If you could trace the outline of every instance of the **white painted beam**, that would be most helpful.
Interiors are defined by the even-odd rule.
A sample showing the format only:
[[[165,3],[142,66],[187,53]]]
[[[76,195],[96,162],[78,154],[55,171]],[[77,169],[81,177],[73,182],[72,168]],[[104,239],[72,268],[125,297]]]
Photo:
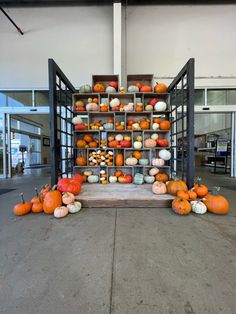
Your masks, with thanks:
[[[121,85],[122,79],[122,6],[120,2],[118,3],[113,3],[113,74],[118,74],[120,83]]]

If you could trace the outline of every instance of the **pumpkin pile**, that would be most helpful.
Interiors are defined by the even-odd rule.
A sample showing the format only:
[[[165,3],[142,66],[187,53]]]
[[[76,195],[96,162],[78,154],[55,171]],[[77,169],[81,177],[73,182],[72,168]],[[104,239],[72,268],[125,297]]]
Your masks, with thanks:
[[[171,122],[167,120],[156,117],[156,118],[153,119],[152,129],[155,130],[163,130],[167,131],[170,130],[171,126]]]
[[[113,151],[109,150],[105,151],[106,150],[95,150],[89,153],[89,166],[112,166],[113,164]]]
[[[99,140],[95,139],[94,138],[91,134],[85,134],[83,137],[83,139],[78,139],[76,142],[76,147],[79,148],[97,148],[99,144]]]
[[[121,122],[117,121],[115,124],[115,129],[118,130],[125,130],[125,122],[123,121],[119,121]]]
[[[115,135],[117,136],[108,136],[108,147],[113,148],[130,148],[132,145],[132,141],[131,136],[119,134]]]
[[[127,129],[130,130],[146,130],[150,129],[150,121],[151,123],[150,119],[146,118],[144,119],[131,119],[127,121]]]
[[[107,84],[106,85],[103,81],[103,83],[99,83],[99,82],[94,85],[93,90],[94,92],[103,93],[103,92],[112,93],[117,92],[118,88],[118,82],[116,81],[111,81]]]
[[[169,145],[169,140],[168,140],[164,138],[159,138],[159,137],[158,133],[153,133],[153,134],[145,139],[144,143],[144,147],[148,148],[161,147],[168,147]]]
[[[96,96],[95,98],[88,98],[86,102],[82,100],[77,100],[75,103],[75,110],[76,112],[91,111],[97,111],[99,110],[99,106],[98,105],[99,100]]]
[[[134,111],[134,103],[132,102],[127,103],[129,104],[121,103],[121,101],[117,98],[113,98],[112,100],[111,98],[110,105],[110,110],[113,111],[130,112]]]
[[[223,215],[228,213],[229,209],[229,203],[227,199],[223,196],[219,194],[220,188],[215,186],[210,194],[207,186],[201,183],[201,179],[198,177],[195,184],[193,188],[189,190],[185,182],[177,179],[168,181],[168,177],[162,176],[158,170],[151,169],[149,174],[156,175],[156,182],[153,183],[152,188],[153,193],[158,194],[158,195],[168,193],[177,197],[172,201],[172,208],[174,212],[180,215],[188,215],[191,211],[197,214],[204,214],[208,211],[215,214]]]
[[[72,120],[72,122],[74,125],[74,129],[80,131],[87,130],[88,128],[88,124],[84,123],[83,119],[79,116],[75,116]]]
[[[139,136],[134,137],[134,141],[133,146],[136,150],[137,148],[137,150],[142,148],[143,142],[142,144],[143,139],[141,135],[137,135]]]
[[[103,103],[101,103],[100,106],[100,112],[108,112],[109,107],[109,103],[107,102]]]
[[[136,107],[135,111],[138,112],[143,112],[143,103],[138,102],[136,105]]]
[[[106,122],[102,122],[101,120],[96,122],[90,123],[89,127],[90,127],[91,130],[113,130],[114,128],[114,119],[112,118],[108,118]]]
[[[83,183],[87,183],[85,182],[92,183],[98,183],[99,181],[99,176],[95,174],[94,175],[92,170],[85,170],[83,173],[82,177]]]
[[[151,85],[145,84],[147,85],[142,85],[142,83],[141,82],[137,82],[133,85],[131,85],[128,87],[128,91],[131,92],[152,92],[152,88]]]
[[[79,212],[82,206],[81,203],[75,200],[75,196],[81,192],[82,178],[81,174],[77,174],[70,178],[63,178],[58,181],[58,184],[51,188],[48,184],[43,187],[39,194],[37,188],[35,188],[36,196],[32,198],[31,202],[25,202],[23,194],[21,192],[21,203],[15,205],[13,209],[14,214],[18,216],[26,215],[31,212],[34,213],[38,213],[53,214],[57,218],[62,218],[68,215],[68,213],[75,213]]]
[[[107,184],[107,174],[105,170],[100,170],[100,183],[103,184]]]

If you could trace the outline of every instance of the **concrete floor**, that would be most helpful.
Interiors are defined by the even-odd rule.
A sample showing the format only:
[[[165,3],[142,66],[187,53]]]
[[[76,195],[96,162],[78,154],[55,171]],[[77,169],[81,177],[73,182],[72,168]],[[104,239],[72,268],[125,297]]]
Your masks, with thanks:
[[[0,197],[0,313],[16,314],[52,314],[56,313],[83,314],[200,314],[213,313],[232,314],[236,312],[236,192],[228,189],[221,190],[231,201],[231,212],[226,216],[215,216],[211,214],[200,216],[192,214],[186,217],[177,216],[170,209],[139,209],[133,208],[87,209],[76,215],[71,215],[62,220],[57,220],[50,216],[33,214],[23,217],[15,217],[12,213],[12,207],[17,202],[19,192],[23,191],[26,198],[32,196],[34,186],[40,186],[48,180],[48,169],[28,171],[27,175],[9,180],[0,180],[0,188],[8,187],[17,189]],[[220,175],[212,175],[206,169],[203,175],[209,185],[236,185],[236,180]]]

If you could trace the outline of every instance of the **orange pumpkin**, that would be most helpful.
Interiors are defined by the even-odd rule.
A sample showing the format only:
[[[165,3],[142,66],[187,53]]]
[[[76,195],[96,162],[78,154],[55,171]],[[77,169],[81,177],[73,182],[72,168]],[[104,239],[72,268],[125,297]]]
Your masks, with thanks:
[[[116,148],[119,143],[117,142],[119,141],[113,140],[109,142],[108,143],[108,147],[112,148]]]
[[[135,86],[139,88],[139,91],[142,87],[142,84],[140,82],[136,82],[138,83],[135,83]]]
[[[141,105],[139,106],[140,105],[136,106],[136,112],[142,112],[143,111],[143,107]]]
[[[197,193],[195,191],[191,190],[188,191],[189,198],[191,201],[192,199],[192,201],[197,199]]]
[[[40,192],[40,196],[42,199],[43,201],[45,196],[51,189],[51,186],[48,184],[47,184],[43,186]]]
[[[150,123],[146,121],[141,121],[140,124],[141,129],[145,130],[150,128]]]
[[[76,142],[76,146],[79,148],[83,148],[87,145],[86,144],[85,140],[79,140]]]
[[[116,155],[116,159],[115,162],[116,166],[123,166],[124,164],[124,157],[122,153],[120,153]]]
[[[170,121],[166,120],[164,120],[160,122],[159,125],[160,130],[170,130],[171,126],[171,125]]]
[[[105,86],[104,85],[100,83],[97,83],[95,84],[93,90],[94,88],[94,92],[100,93],[105,92]]]
[[[189,196],[188,192],[181,190],[177,192],[177,197],[178,197],[185,200],[189,200]]]
[[[133,153],[133,157],[134,157],[139,160],[140,159],[142,158],[142,153],[139,151],[134,151]]]
[[[81,166],[86,166],[86,158],[83,156],[78,156],[76,159],[76,165]]]
[[[175,179],[176,180],[169,181],[167,184],[167,191],[168,193],[173,195],[177,195],[177,192],[180,190],[186,191],[188,190],[187,186],[185,182],[181,180]]]
[[[108,112],[108,107],[106,106],[101,106],[100,108],[100,112]]]
[[[60,191],[56,190],[55,189],[56,186],[54,186],[53,189],[46,194],[43,204],[43,209],[46,214],[53,214],[55,208],[60,207],[62,204],[62,195]]]
[[[165,183],[169,180],[169,178],[168,174],[163,172],[158,172],[160,173],[156,174],[155,179],[157,181]]]
[[[180,198],[176,197],[172,202],[172,208],[174,212],[180,215],[186,215],[190,213],[191,211],[191,204],[185,199]]]
[[[87,133],[84,137],[84,141],[88,143],[92,142],[93,140],[92,136],[88,134]]]
[[[89,143],[89,147],[92,148],[97,148],[98,147],[98,143],[94,141],[93,141]]]
[[[123,125],[117,125],[116,128],[116,130],[124,130],[125,128],[125,126]]]
[[[98,104],[98,98],[94,98],[93,97],[92,102]]]
[[[167,93],[168,91],[168,87],[163,83],[156,83],[156,84],[154,88],[155,93]]]
[[[227,199],[221,195],[219,195],[219,192],[220,188],[216,187],[215,187],[213,191],[205,196],[203,200],[203,201],[206,206],[208,211],[215,214],[223,215],[228,213],[229,209],[229,203]]]
[[[42,199],[38,192],[37,188],[35,188],[36,196],[31,200],[32,206],[32,212],[35,213],[43,212],[43,206]]]
[[[26,215],[27,214],[31,211],[32,207],[32,203],[30,202],[25,202],[24,200],[23,193],[20,194],[22,202],[23,203],[16,204],[13,209],[14,214],[18,216]]]
[[[159,118],[154,118],[153,121],[153,123],[157,123],[160,124],[162,120]]]
[[[152,87],[149,85],[145,85],[140,88],[140,92],[152,92]]]
[[[197,196],[201,198],[208,194],[208,189],[206,185],[201,184],[201,180],[203,180],[199,177],[197,177],[196,180],[196,184],[195,184],[193,189],[197,194]]]
[[[88,177],[87,176],[83,174],[82,177],[82,182],[85,183],[87,182]]]
[[[116,170],[115,175],[117,177],[119,177],[123,175],[123,172],[120,170]]]

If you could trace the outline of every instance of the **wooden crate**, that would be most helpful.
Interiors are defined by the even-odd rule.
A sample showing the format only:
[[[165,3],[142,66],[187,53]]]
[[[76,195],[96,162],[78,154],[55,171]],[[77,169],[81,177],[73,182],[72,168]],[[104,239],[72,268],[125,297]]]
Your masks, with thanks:
[[[129,86],[134,85],[139,82],[143,85],[150,85],[152,88],[153,91],[153,74],[128,74],[127,77],[127,91]]]
[[[94,89],[94,85],[98,83],[102,83],[105,87],[108,87],[109,82],[114,81],[118,83],[118,91],[119,89],[119,75],[93,75],[92,78],[92,90]]]

